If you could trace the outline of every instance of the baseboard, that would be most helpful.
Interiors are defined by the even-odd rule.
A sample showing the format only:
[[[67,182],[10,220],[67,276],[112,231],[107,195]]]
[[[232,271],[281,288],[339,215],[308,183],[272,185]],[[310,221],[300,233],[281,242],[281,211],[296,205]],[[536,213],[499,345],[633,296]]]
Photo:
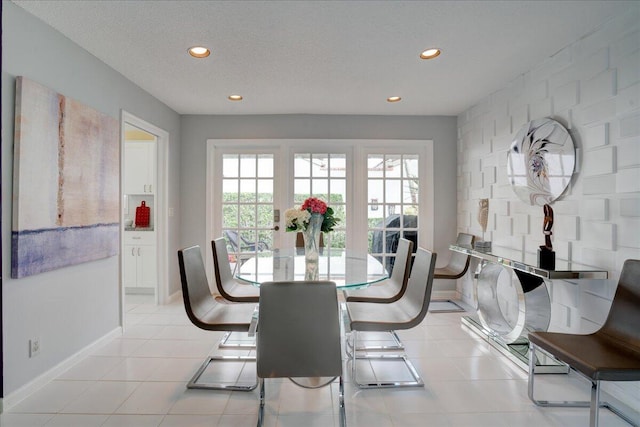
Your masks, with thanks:
[[[125,290],[125,295],[154,295],[156,290],[155,288],[149,287],[126,287]]]
[[[176,291],[167,298],[166,304],[170,304],[182,300],[182,292],[180,291]]]
[[[9,409],[40,389],[48,383],[66,371],[88,355],[94,350],[103,345],[107,342],[122,335],[123,332],[122,327],[119,326],[99,339],[88,345],[81,350],[61,362],[57,365],[40,375],[28,383],[6,396],[0,400],[0,414],[4,408]]]

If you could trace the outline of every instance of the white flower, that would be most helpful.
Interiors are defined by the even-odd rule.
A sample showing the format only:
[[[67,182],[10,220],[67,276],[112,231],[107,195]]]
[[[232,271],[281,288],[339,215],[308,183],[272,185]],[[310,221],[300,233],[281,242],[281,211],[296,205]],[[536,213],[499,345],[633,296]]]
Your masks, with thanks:
[[[286,227],[289,229],[304,230],[311,216],[311,214],[306,210],[302,210],[294,208],[290,208],[285,211],[285,215]]]

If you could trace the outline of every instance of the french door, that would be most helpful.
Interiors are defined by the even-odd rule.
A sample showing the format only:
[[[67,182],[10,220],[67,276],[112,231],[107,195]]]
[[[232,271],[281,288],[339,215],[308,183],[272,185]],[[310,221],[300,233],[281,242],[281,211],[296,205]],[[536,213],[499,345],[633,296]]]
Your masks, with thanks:
[[[281,193],[280,176],[277,172],[280,160],[278,150],[271,148],[254,149],[250,148],[236,149],[229,147],[219,147],[216,151],[214,162],[215,175],[213,193],[213,215],[211,240],[222,235],[226,239],[229,255],[229,260],[233,266],[244,259],[262,251],[269,250],[279,246],[279,222],[277,206],[281,204]]]
[[[325,235],[325,246],[336,248],[351,248],[372,253],[391,270],[399,237],[409,238],[418,246],[432,247],[432,202],[433,187],[431,156],[427,155],[431,141],[408,141],[316,140],[255,140],[239,141],[209,140],[207,234],[211,239],[225,236],[232,265],[265,250],[295,246],[295,233],[287,233],[284,215],[286,209],[299,206],[309,196],[322,198],[332,207],[340,221],[334,231]]]

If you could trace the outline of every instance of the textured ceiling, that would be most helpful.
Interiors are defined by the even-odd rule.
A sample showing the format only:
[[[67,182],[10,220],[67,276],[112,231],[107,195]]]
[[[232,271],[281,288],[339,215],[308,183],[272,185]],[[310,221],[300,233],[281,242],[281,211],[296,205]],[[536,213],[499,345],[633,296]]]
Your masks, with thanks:
[[[612,17],[640,4],[636,1],[144,1],[52,1],[12,0],[17,5],[46,22],[180,114],[300,114],[456,115],[593,30]],[[205,45],[212,49],[212,56],[198,60],[189,56],[185,50],[192,45]],[[435,60],[423,61],[418,58],[420,51],[433,46],[441,47],[443,54]],[[229,102],[226,96],[237,93],[245,97],[242,102]],[[386,103],[386,97],[400,95],[402,102]]]

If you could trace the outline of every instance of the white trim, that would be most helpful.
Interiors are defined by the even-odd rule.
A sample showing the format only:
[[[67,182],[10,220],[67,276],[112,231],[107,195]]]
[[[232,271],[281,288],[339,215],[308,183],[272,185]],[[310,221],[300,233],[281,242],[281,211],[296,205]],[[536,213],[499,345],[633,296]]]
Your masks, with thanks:
[[[208,242],[214,235],[216,227],[213,223],[214,219],[211,210],[212,203],[215,199],[214,194],[214,178],[216,169],[215,164],[215,145],[209,140],[207,140],[206,149],[206,166],[205,213],[205,242]],[[217,289],[212,288],[213,278],[213,267],[212,250],[209,246],[209,244],[205,244],[205,264],[210,290],[214,295],[219,295]]]
[[[149,132],[157,137],[157,156],[156,181],[157,191],[155,195],[156,205],[156,228],[157,238],[156,251],[157,285],[155,294],[156,304],[165,304],[169,296],[169,286],[168,279],[169,275],[168,244],[168,167],[169,160],[168,156],[170,139],[168,132],[122,109],[121,114],[121,147],[124,143],[124,126],[125,122]],[[120,289],[121,297],[120,315],[121,325],[124,325],[124,294],[122,274],[122,265],[120,277],[121,283]],[[122,163],[125,150],[121,149],[121,161]],[[123,240],[121,235],[121,254],[123,251]],[[121,196],[122,194],[122,176],[121,178]],[[119,262],[122,264],[122,255]]]
[[[118,327],[66,359],[10,394],[4,397],[2,401],[4,411],[8,411],[12,407],[31,395],[72,367],[94,351],[108,342],[123,335],[123,331],[122,327]]]

